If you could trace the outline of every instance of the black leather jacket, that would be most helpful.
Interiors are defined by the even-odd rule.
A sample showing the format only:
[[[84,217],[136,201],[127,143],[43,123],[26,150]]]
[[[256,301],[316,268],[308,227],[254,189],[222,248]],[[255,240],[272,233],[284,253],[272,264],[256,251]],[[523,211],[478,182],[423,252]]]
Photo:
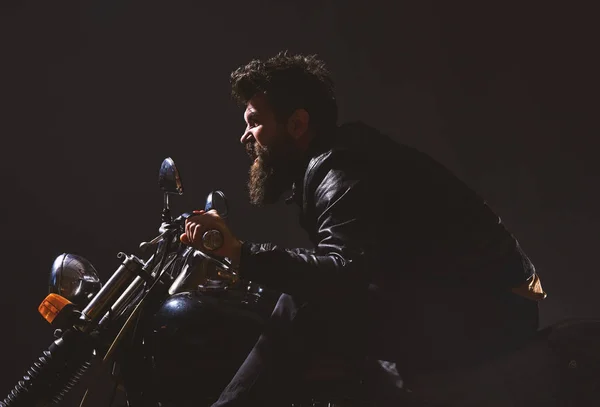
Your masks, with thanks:
[[[407,364],[428,364],[415,349],[421,348],[428,359],[443,358],[456,351],[458,345],[472,349],[475,343],[482,343],[482,337],[497,337],[499,331],[510,332],[517,314],[533,307],[532,301],[516,300],[509,290],[526,281],[536,271],[515,240],[481,198],[444,167],[423,153],[394,141],[363,123],[351,123],[340,126],[332,135],[317,138],[309,150],[303,178],[294,184],[291,200],[300,207],[300,224],[308,233],[315,249],[285,249],[272,244],[243,243],[239,272],[243,277],[292,295],[306,303],[310,320],[320,319],[333,348],[347,342],[349,337],[366,339],[379,358],[400,360]],[[497,330],[498,323],[509,325]]]

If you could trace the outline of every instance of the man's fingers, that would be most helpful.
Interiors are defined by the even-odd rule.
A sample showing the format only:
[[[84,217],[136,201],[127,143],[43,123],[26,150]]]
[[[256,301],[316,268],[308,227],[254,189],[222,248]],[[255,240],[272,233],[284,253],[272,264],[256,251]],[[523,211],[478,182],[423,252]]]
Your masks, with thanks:
[[[197,223],[201,224],[207,227],[213,227],[219,224],[220,218],[216,211],[212,210],[211,211],[200,213],[202,214],[196,214],[192,216],[186,220],[186,225],[188,222],[192,224]]]
[[[198,223],[197,223],[192,226],[192,241],[196,242],[200,240],[201,239],[201,235],[202,225]]]
[[[189,241],[191,242],[193,237],[191,231],[191,227],[192,223],[188,222],[190,221],[188,220],[185,225],[185,232],[187,236]]]
[[[197,210],[193,211],[194,215],[188,218],[185,223],[185,233],[181,235],[180,240],[181,238],[182,243],[187,244],[200,243],[202,239],[202,234],[207,230],[212,229],[216,229],[220,230],[220,218],[216,210],[213,209],[209,211]]]
[[[195,238],[194,234],[196,225],[195,223],[190,223],[188,227],[188,229],[187,234],[191,242],[194,242]]]

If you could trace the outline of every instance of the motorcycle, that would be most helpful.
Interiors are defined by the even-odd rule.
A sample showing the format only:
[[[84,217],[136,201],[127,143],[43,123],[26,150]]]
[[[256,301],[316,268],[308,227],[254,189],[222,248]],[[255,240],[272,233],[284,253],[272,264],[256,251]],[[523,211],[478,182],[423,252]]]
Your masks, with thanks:
[[[93,383],[93,376],[108,371],[115,384],[112,399],[119,388],[124,392],[127,406],[144,406],[193,405],[210,405],[233,376],[257,340],[279,294],[257,284],[240,279],[230,260],[207,254],[222,245],[222,236],[218,230],[207,230],[202,239],[206,251],[199,251],[180,242],[179,237],[185,230],[185,221],[193,213],[185,213],[175,218],[171,214],[170,197],[183,194],[184,189],[179,171],[171,158],[166,158],[161,164],[158,184],[163,193],[162,223],[157,237],[139,245],[144,256],[118,253],[122,263],[104,285],[93,265],[82,256],[65,253],[56,258],[50,271],[49,294],[38,307],[39,312],[55,330],[55,339],[33,364],[1,403],[0,407],[61,405],[68,393],[81,382]],[[227,218],[228,204],[224,192],[216,190],[207,195],[205,210],[215,209],[221,217]],[[80,402],[80,406],[89,405],[91,384]],[[201,381],[198,372],[204,372]]]
[[[1,403],[0,407],[37,407],[61,405],[75,386],[88,386],[78,405],[84,407],[93,399],[106,398],[106,405],[112,405],[118,390],[124,395],[126,405],[133,407],[209,406],[215,401],[241,365],[261,333],[280,294],[258,284],[241,279],[229,259],[209,254],[223,243],[220,231],[208,230],[203,237],[204,252],[180,243],[179,237],[191,212],[172,218],[169,197],[184,194],[180,173],[171,158],[166,158],[160,167],[158,184],[163,193],[163,207],[158,237],[139,245],[144,257],[119,252],[122,263],[105,284],[101,282],[93,265],[83,257],[65,253],[56,258],[50,271],[49,294],[38,307],[40,313],[55,330],[55,340],[33,364]],[[562,321],[539,331],[537,336],[525,345],[484,364],[457,371],[422,375],[405,384],[405,401],[416,406],[591,406],[600,403],[600,320],[591,318]],[[223,219],[228,215],[227,199],[222,191],[213,191],[207,197],[205,210],[215,209]],[[94,385],[94,378],[108,371],[114,385],[110,394]],[[337,404],[312,398],[302,405],[331,407]],[[317,387],[327,387],[327,383],[319,383]]]

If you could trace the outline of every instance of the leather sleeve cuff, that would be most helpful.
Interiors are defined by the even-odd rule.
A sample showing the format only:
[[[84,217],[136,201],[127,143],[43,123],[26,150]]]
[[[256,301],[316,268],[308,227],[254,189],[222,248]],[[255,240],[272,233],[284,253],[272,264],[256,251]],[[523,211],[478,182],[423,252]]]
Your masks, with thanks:
[[[240,259],[239,258],[238,270],[240,277],[245,280],[249,280],[250,278],[248,271],[249,267],[248,262],[250,255],[251,257],[252,250],[251,248],[252,244],[244,241],[241,246]]]
[[[238,267],[238,272],[241,278],[245,280],[252,280],[255,276],[257,267],[256,254],[260,252],[271,251],[276,246],[270,243],[261,244],[248,242],[242,242],[240,257]]]

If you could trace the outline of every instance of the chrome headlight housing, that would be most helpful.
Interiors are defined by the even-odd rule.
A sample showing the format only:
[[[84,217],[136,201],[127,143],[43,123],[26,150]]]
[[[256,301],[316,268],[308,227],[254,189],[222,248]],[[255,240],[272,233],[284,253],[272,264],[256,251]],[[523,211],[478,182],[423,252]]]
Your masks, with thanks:
[[[63,253],[55,259],[51,271],[49,282],[49,293],[55,293],[66,298],[79,307],[85,307],[94,296],[98,293],[102,286],[102,284],[94,267],[87,259],[73,254]]]

